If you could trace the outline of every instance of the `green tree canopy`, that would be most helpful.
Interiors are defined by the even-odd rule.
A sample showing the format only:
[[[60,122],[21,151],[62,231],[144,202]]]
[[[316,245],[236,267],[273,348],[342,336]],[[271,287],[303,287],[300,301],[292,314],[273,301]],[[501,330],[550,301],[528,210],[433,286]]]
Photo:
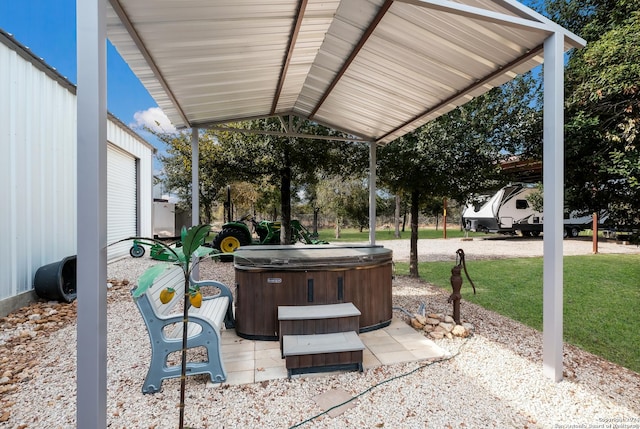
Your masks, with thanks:
[[[332,175],[344,176],[365,171],[368,161],[368,146],[358,143],[333,140],[318,140],[287,137],[259,133],[258,131],[281,132],[284,124],[278,117],[226,125],[232,128],[252,130],[257,133],[247,133],[206,129],[200,132],[200,187],[199,192],[203,222],[210,222],[212,207],[215,201],[226,199],[226,193],[220,192],[229,184],[242,182],[251,183],[260,192],[253,202],[253,209],[262,212],[277,214],[276,203],[280,205],[285,240],[289,240],[290,228],[286,227],[291,217],[291,201],[298,190],[313,184],[321,177]],[[164,166],[164,182],[166,187],[176,193],[185,207],[190,207],[191,197],[191,135],[187,133],[154,133],[167,147],[167,155],[159,157]],[[289,125],[299,133],[322,136],[343,136],[338,132],[308,121],[292,118]],[[278,195],[274,196],[273,189],[277,189]],[[247,202],[243,200],[242,204],[246,206]]]
[[[636,0],[557,0],[547,2],[547,10],[554,19],[586,38],[589,44],[583,49],[572,52],[566,71],[565,179],[567,205],[588,212],[609,209],[611,222],[619,226],[640,224],[640,152],[638,146],[638,131],[640,127],[640,1]]]
[[[159,155],[159,159],[163,165],[164,172],[163,181],[166,187],[178,196],[180,200],[179,206],[185,209],[190,209],[192,198],[192,165],[191,134],[183,132],[175,133],[164,133],[154,132],[157,138],[167,146],[167,155]],[[221,157],[221,148],[217,143],[214,135],[209,131],[200,132],[199,143],[200,147],[199,184],[198,193],[201,207],[200,212],[202,223],[210,223],[212,219],[212,208],[219,196],[220,191],[227,183],[227,173],[214,161]]]
[[[287,227],[291,218],[291,200],[296,191],[316,182],[319,175],[339,175],[350,174],[355,171],[363,171],[368,159],[366,146],[361,144],[334,140],[306,139],[276,135],[218,132],[217,137],[222,151],[221,168],[227,170],[230,178],[249,181],[257,184],[265,182],[278,188],[280,193],[281,213],[284,233],[282,237],[283,242],[290,242],[290,228]],[[309,121],[305,121],[298,118],[291,118],[289,124],[299,133],[321,136],[339,136],[339,133]],[[268,118],[235,125],[249,130],[276,132],[282,131],[283,123],[279,118]]]
[[[499,161],[512,153],[523,154],[535,153],[540,144],[539,113],[533,106],[535,94],[530,76],[525,75],[487,93],[383,147],[378,157],[381,182],[394,193],[403,193],[410,196],[411,226],[410,274],[417,277],[417,221],[420,208],[432,196],[446,196],[464,202],[469,194],[499,184],[501,179]]]

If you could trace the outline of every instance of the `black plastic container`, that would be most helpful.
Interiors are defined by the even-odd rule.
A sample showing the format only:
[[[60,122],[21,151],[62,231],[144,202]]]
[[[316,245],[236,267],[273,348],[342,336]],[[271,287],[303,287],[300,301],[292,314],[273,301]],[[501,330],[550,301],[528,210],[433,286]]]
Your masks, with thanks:
[[[76,299],[77,294],[76,283],[76,255],[64,258],[60,261],[42,266],[36,272],[34,280],[34,288],[36,293],[39,297],[44,299],[71,302]]]

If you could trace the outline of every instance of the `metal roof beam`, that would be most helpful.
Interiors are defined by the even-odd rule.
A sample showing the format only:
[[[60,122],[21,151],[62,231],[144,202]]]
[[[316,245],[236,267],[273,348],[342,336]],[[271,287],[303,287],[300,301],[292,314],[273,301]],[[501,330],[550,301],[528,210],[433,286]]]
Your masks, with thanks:
[[[534,31],[539,31],[549,33],[553,32],[548,25],[537,20],[525,19],[467,5],[446,0],[396,0],[396,1],[430,9],[451,13],[469,18],[481,20],[501,25],[527,29]]]
[[[368,141],[354,136],[350,137],[328,136],[308,134],[295,132],[266,130],[250,129],[246,129],[231,127],[225,127],[213,126],[208,128],[215,131],[236,132],[244,134],[261,135],[268,135],[284,137],[289,137],[310,139],[330,141],[359,142],[359,143]]]
[[[284,116],[279,116],[277,117],[281,125],[284,132],[289,132],[291,131],[292,117],[293,116],[289,115],[288,120],[289,121],[285,121]]]
[[[521,3],[520,1],[514,0],[493,0],[498,4],[510,10],[514,11],[514,13],[524,14],[539,21],[547,24],[553,32],[564,36],[564,41],[569,43],[573,48],[581,48],[586,46],[586,40],[571,32],[553,21]]]
[[[108,0],[111,6],[130,36],[144,58],[147,64],[176,109],[176,110],[185,124],[191,126],[191,124],[161,72],[144,43],[135,29],[127,14],[122,7],[119,0]]]
[[[291,117],[296,117],[300,119],[299,123],[291,128],[292,132],[296,133],[302,124],[302,121],[311,121],[317,124],[351,136],[348,138],[337,138],[332,137],[332,139],[337,140],[360,142],[368,142],[373,141],[371,137],[347,130],[335,125],[316,120],[313,120],[291,113],[279,115],[277,117],[281,117],[289,115]],[[221,126],[230,123],[250,121],[276,117],[275,115],[260,115],[262,116],[257,116],[233,119],[223,121],[209,122],[195,122],[191,125],[194,127],[212,129],[219,129],[221,130],[227,128],[234,129],[236,128]],[[258,130],[254,130],[257,135],[261,132]],[[309,136],[314,138],[318,136]]]
[[[202,129],[215,127],[221,125],[232,123],[241,122],[251,121],[271,118],[277,115],[257,115],[255,116],[241,117],[235,118],[231,118],[219,121],[207,122],[193,122],[192,125],[193,127],[197,127]]]
[[[369,26],[366,30],[356,46],[344,63],[340,70],[336,75],[331,83],[309,115],[310,120],[314,116],[331,93],[346,71],[354,60],[384,16],[393,3],[394,0],[386,0]]]
[[[512,16],[447,0],[396,0],[396,1],[445,12],[452,13],[469,18],[481,20],[507,26],[548,33],[557,32],[562,34],[572,47],[579,48],[585,46],[586,41],[565,29],[552,21],[520,3],[507,0],[494,0],[501,6],[518,14],[527,18]]]
[[[271,110],[271,114],[274,116],[280,96],[292,57],[293,51],[300,29],[306,8],[307,4],[307,0],[300,0],[297,14],[295,22],[290,35],[287,53],[284,59],[272,105]]]
[[[313,119],[304,118],[299,116],[301,119],[308,120],[314,123],[351,136],[354,137],[352,141],[365,142],[370,142],[375,140],[370,136],[362,134],[349,130],[340,127],[340,126]],[[350,139],[346,141],[351,141]]]
[[[278,118],[284,131],[291,133],[297,133],[302,122],[306,120],[306,119],[293,114],[284,115],[278,116]],[[295,118],[298,118],[298,124],[295,123]],[[284,119],[286,115],[286,120]]]
[[[297,132],[302,124],[302,122],[308,120],[305,118],[303,118],[296,115],[289,115],[290,131]],[[296,117],[299,119],[297,124],[294,123],[294,117]]]

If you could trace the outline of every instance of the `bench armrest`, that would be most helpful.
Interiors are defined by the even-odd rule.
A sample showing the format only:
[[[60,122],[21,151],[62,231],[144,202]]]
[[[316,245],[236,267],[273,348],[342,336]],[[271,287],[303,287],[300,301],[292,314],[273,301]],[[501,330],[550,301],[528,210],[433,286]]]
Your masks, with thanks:
[[[183,313],[167,315],[156,314],[153,309],[146,293],[135,300],[139,308],[148,330],[152,339],[160,337],[163,341],[169,343],[183,340],[169,337],[166,335],[164,330],[166,326],[174,324],[182,324],[184,317]],[[199,325],[204,333],[207,328],[217,330],[210,320],[197,314],[189,314],[189,324],[193,323]]]
[[[233,296],[229,288],[224,284],[220,282],[213,280],[195,280],[191,275],[190,279],[191,285],[196,285],[201,288],[204,287],[214,287],[219,289],[220,293],[216,295],[204,297],[203,300],[213,299],[217,298],[221,296],[225,296],[229,298],[229,303],[225,317],[224,321],[225,327],[230,329],[235,327],[235,322],[233,314]]]

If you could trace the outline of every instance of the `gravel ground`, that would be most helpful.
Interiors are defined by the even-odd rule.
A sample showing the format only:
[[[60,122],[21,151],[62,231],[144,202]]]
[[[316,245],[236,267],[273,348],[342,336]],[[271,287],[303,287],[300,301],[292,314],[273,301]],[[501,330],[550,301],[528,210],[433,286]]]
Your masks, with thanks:
[[[200,428],[285,428],[304,422],[303,427],[332,428],[524,428],[599,427],[640,428],[640,375],[569,345],[564,348],[564,381],[555,384],[542,375],[542,333],[463,301],[463,317],[475,326],[475,334],[467,339],[446,339],[434,341],[455,356],[447,361],[410,363],[371,368],[362,373],[344,373],[266,382],[251,385],[215,387],[207,383],[206,377],[199,376],[187,378],[187,425]],[[39,303],[0,320],[0,360],[4,382],[0,384],[1,428],[75,428],[75,365],[76,345],[75,304]],[[108,382],[107,415],[109,428],[177,428],[179,393],[179,379],[165,381],[161,393],[145,396],[140,391],[150,357],[148,338],[139,314],[129,296],[130,286],[113,280],[108,292]],[[418,254],[421,260],[455,260],[455,249],[464,248],[468,260],[493,257],[542,255],[542,240],[445,240],[421,240]],[[425,301],[428,312],[451,312],[446,300],[448,293],[419,280],[400,277],[394,280],[394,305],[414,311]],[[323,412],[314,401],[314,397],[333,389],[342,389],[356,397],[354,407],[333,418],[324,415],[305,421]],[[134,279],[153,261],[127,258],[109,265],[109,279]],[[233,264],[208,261],[203,264],[200,276],[234,284]],[[394,260],[408,260],[408,240],[380,242],[394,250]],[[591,243],[579,240],[565,240],[565,254],[591,253]],[[640,253],[638,247],[601,243],[600,253]],[[407,319],[403,312],[395,312],[396,317]]]
[[[543,256],[543,238],[526,238],[514,236],[496,236],[491,235],[466,241],[460,239],[434,239],[418,241],[418,261],[455,261],[456,249],[463,248],[467,260],[480,259],[488,259]],[[579,237],[579,238],[563,240],[563,255],[569,255],[593,254],[593,243],[589,237]],[[633,245],[625,245],[617,244],[615,240],[602,239],[598,244],[598,253],[609,254],[627,254],[631,253],[640,254],[640,247]],[[392,249],[394,253],[394,261],[409,261],[409,247],[408,240],[389,240],[376,243]]]

